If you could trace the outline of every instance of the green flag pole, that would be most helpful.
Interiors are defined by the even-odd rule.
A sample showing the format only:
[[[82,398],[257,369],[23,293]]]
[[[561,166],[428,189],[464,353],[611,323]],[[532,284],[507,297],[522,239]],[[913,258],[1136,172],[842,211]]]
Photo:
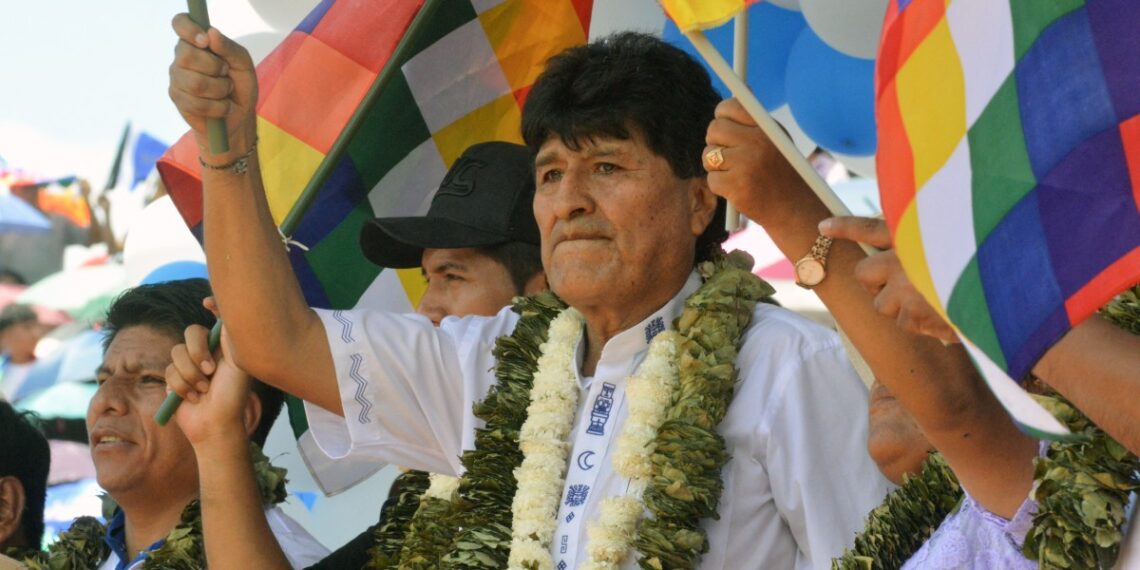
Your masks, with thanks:
[[[369,111],[394,76],[411,56],[415,41],[444,0],[425,0],[421,8],[413,19],[399,43],[343,129],[279,227],[281,234],[287,238],[295,231],[301,220],[316,198],[318,193],[347,149],[352,139],[364,123]],[[155,415],[156,422],[160,425],[165,425],[176,411],[182,400],[177,393],[171,392]],[[219,318],[210,335],[210,351],[216,350],[223,322]],[[203,15],[205,11],[205,0],[189,0],[192,12],[194,3],[201,3]]]
[[[227,130],[224,120],[219,118],[207,119],[206,123],[210,152],[215,155],[230,151]],[[206,0],[187,0],[189,17],[204,30],[209,30],[210,24]]]

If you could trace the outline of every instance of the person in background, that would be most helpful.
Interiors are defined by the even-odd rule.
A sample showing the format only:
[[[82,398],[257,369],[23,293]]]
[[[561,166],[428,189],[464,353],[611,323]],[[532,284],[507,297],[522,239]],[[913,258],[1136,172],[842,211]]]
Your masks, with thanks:
[[[62,214],[41,211],[38,195],[45,189],[43,184],[12,187],[12,193],[43,213],[52,224],[49,232],[9,232],[0,234],[0,257],[5,267],[20,274],[31,284],[62,269],[65,248],[70,245],[82,245],[87,246],[100,242],[105,235],[89,201],[91,187],[87,180],[81,178],[76,181],[91,221],[88,227],[80,227]]]
[[[361,239],[367,258],[384,268],[421,267],[428,286],[416,309],[438,326],[447,317],[493,316],[518,296],[532,295],[546,288],[538,242],[538,230],[530,207],[535,194],[530,155],[524,146],[503,142],[473,144],[451,167],[433,198],[432,206],[423,217],[378,218],[363,229]],[[360,568],[369,561],[377,529],[391,520],[403,493],[422,491],[428,481],[426,472],[408,471],[396,476],[378,522],[310,568],[321,569]],[[192,338],[201,338],[201,331]]]
[[[30,414],[17,412],[9,403],[0,401],[0,554],[38,549],[44,532],[44,510],[48,477],[51,460],[48,442]]]
[[[35,349],[37,344],[46,331],[46,327],[40,323],[38,316],[31,306],[23,304],[11,304],[0,310],[0,397],[10,401],[18,394],[36,360]]]

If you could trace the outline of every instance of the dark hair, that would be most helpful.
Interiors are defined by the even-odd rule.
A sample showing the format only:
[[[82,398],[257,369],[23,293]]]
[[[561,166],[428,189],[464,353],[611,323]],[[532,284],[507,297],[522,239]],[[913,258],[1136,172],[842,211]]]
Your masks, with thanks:
[[[518,295],[523,295],[528,281],[537,274],[543,271],[540,246],[518,241],[512,241],[479,249],[479,252],[492,258],[507,270]]]
[[[0,312],[0,332],[10,327],[28,322],[38,322],[38,317],[32,306],[25,304],[14,303],[6,306]]]
[[[585,45],[568,49],[548,60],[544,72],[537,78],[527,98],[522,117],[522,136],[533,154],[552,136],[558,136],[569,148],[577,150],[582,142],[597,137],[628,139],[636,132],[643,136],[649,149],[667,160],[675,176],[684,179],[707,176],[701,161],[707,128],[721,99],[703,67],[686,53],[653,36],[632,32],[622,32]],[[724,226],[726,202],[719,197],[716,214],[696,243],[696,262],[712,257],[727,236]]]
[[[26,285],[27,283],[26,279],[19,273],[14,270],[4,268],[6,269],[0,269],[0,283],[5,283],[19,285]]]
[[[46,490],[51,458],[48,442],[39,427],[34,414],[17,412],[8,402],[0,400],[0,477],[13,476],[19,480],[25,492],[25,507],[21,521],[21,530],[27,546],[39,549],[44,531],[44,509],[46,497]]]
[[[185,328],[195,324],[211,329],[216,321],[215,316],[201,304],[203,299],[213,294],[207,279],[196,278],[143,285],[128,290],[120,295],[109,308],[106,320],[104,346],[105,352],[119,332],[133,326],[148,326],[179,340],[183,339]],[[281,391],[254,378],[251,389],[261,402],[262,415],[251,440],[262,446],[274,422],[280,413],[285,396]]]

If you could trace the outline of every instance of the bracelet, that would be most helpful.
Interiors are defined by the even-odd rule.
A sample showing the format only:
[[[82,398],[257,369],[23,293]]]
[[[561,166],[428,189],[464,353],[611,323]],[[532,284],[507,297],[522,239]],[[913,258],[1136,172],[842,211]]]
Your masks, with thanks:
[[[199,154],[198,160],[201,166],[210,170],[223,171],[230,171],[235,174],[244,174],[248,169],[248,160],[256,151],[258,140],[256,138],[250,148],[243,154],[233,161],[222,165],[215,165],[205,162]]]

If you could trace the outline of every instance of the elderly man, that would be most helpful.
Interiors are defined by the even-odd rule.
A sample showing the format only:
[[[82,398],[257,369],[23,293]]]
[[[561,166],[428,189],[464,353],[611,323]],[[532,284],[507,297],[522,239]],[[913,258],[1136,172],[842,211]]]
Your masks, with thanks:
[[[211,292],[207,281],[197,279],[140,286],[121,295],[108,311],[104,359],[96,374],[99,387],[88,408],[87,423],[97,480],[117,506],[105,528],[92,518],[80,519],[67,534],[76,540],[58,540],[45,555],[70,561],[78,567],[122,570],[139,567],[200,567],[203,548],[196,504],[199,488],[195,454],[185,434],[175,426],[161,429],[152,418],[166,396],[165,372],[171,361],[171,349],[180,342],[184,330],[191,325],[211,326],[215,317],[201,305]],[[285,498],[283,474],[267,464],[262,467],[264,514],[275,534],[287,538],[281,542],[291,565],[304,567],[328,552],[275,505]],[[284,399],[274,388],[256,384],[241,394],[241,429],[245,455],[250,456],[249,441],[262,445]]]
[[[203,156],[207,256],[237,365],[309,401],[310,425],[330,457],[354,453],[437,472],[464,474],[450,517],[418,521],[426,532],[405,549],[442,564],[552,568],[605,565],[697,565],[703,568],[823,568],[848,545],[862,518],[881,498],[887,486],[864,451],[866,394],[834,334],[777,307],[755,304],[768,290],[729,260],[709,261],[724,232],[717,227],[718,200],[709,190],[699,158],[718,98],[700,64],[655,38],[627,33],[552,58],[530,93],[523,117],[525,139],[536,156],[535,216],[540,228],[544,269],[553,291],[573,309],[561,311],[557,299],[537,299],[490,318],[447,319],[437,328],[422,317],[376,313],[314,311],[304,305],[269,217],[254,152],[256,80],[248,53],[213,29],[204,32],[183,15],[173,23],[181,40],[171,70],[171,97],[206,149],[205,119],[226,118],[232,152]],[[171,386],[185,396],[203,392],[205,375],[193,374]],[[444,487],[432,496],[446,502],[456,493]],[[447,544],[431,543],[430,536],[447,536]]]

